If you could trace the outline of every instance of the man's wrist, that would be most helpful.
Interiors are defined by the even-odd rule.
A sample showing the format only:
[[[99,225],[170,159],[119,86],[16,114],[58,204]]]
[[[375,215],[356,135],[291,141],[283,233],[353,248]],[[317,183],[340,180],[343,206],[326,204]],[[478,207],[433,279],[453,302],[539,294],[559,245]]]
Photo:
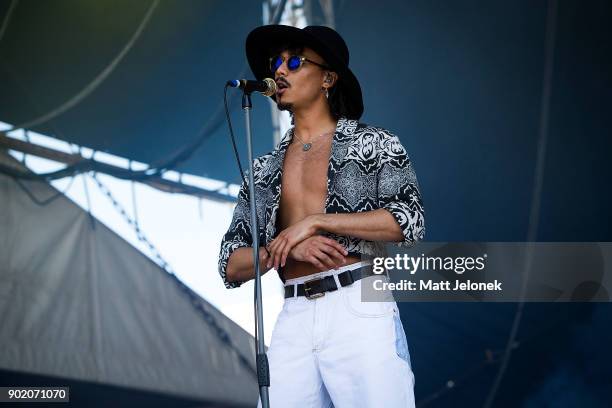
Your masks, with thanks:
[[[314,234],[317,234],[321,232],[327,232],[327,223],[328,219],[327,214],[315,214],[311,216],[314,229]]]

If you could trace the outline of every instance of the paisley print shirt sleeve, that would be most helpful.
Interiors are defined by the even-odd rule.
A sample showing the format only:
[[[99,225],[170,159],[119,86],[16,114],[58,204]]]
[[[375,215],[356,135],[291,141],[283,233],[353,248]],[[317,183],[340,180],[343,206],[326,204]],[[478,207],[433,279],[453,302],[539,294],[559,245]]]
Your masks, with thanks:
[[[405,240],[393,244],[403,247],[410,247],[423,238],[425,230],[424,221],[424,210],[421,196],[416,176],[408,156],[398,137],[386,131],[380,130],[379,146],[377,184],[379,208],[384,208],[392,214],[401,228]]]
[[[250,223],[249,191],[247,182],[243,182],[240,190],[229,229],[223,237],[220,250],[218,268],[226,288],[237,288],[244,282],[229,282],[226,276],[227,266],[229,258],[234,251],[240,247],[252,247],[252,240]]]
[[[280,165],[275,155],[270,153],[253,159],[253,172],[256,201],[256,208],[259,231],[259,245],[265,245],[269,244],[274,233],[272,220],[275,214],[272,209],[278,208],[278,202],[280,195],[280,174],[277,167]],[[252,247],[253,240],[252,235],[248,180],[248,169],[239,192],[231,223],[221,242],[218,266],[219,272],[226,288],[230,289],[239,287],[243,282],[227,282],[227,266],[230,256],[236,249],[244,247]]]

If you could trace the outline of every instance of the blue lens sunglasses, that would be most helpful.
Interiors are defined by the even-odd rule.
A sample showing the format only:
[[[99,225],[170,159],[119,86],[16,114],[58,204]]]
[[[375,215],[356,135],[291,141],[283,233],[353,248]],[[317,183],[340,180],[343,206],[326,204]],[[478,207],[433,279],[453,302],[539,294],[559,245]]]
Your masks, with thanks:
[[[304,62],[308,62],[320,67],[324,69],[331,69],[327,66],[308,59],[306,57],[298,55],[291,55],[287,60],[287,68],[293,72],[298,70],[302,66]],[[284,57],[280,55],[276,55],[269,59],[269,66],[272,74],[274,74],[281,65],[285,61]]]

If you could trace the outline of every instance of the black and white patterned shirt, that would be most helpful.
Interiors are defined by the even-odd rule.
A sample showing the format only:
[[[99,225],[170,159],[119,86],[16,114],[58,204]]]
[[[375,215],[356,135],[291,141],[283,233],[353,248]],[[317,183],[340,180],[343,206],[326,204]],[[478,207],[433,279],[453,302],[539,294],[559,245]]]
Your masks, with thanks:
[[[327,193],[325,204],[325,213],[355,213],[385,208],[393,215],[402,229],[404,240],[393,244],[405,247],[411,247],[424,236],[424,210],[417,180],[409,158],[398,137],[384,129],[342,118],[338,122],[333,138],[328,168]],[[293,127],[286,133],[275,150],[254,160],[254,175],[257,215],[260,234],[260,245],[268,245],[279,232],[276,227],[276,221],[279,210],[283,163],[286,151],[293,137]],[[222,239],[219,260],[219,272],[227,289],[239,287],[243,282],[227,282],[226,269],[230,255],[238,248],[252,246],[248,184],[243,182],[229,229]],[[360,256],[385,256],[384,244],[358,238],[327,233],[326,236],[336,240],[348,249],[349,255]]]

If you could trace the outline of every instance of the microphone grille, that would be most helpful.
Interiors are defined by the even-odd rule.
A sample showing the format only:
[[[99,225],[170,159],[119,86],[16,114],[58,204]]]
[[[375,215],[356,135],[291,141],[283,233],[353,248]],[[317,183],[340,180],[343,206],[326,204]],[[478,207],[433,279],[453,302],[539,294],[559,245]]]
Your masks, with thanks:
[[[277,86],[275,81],[273,79],[269,78],[262,79],[268,86],[267,90],[264,92],[262,93],[267,96],[271,96],[275,94],[277,90]]]

